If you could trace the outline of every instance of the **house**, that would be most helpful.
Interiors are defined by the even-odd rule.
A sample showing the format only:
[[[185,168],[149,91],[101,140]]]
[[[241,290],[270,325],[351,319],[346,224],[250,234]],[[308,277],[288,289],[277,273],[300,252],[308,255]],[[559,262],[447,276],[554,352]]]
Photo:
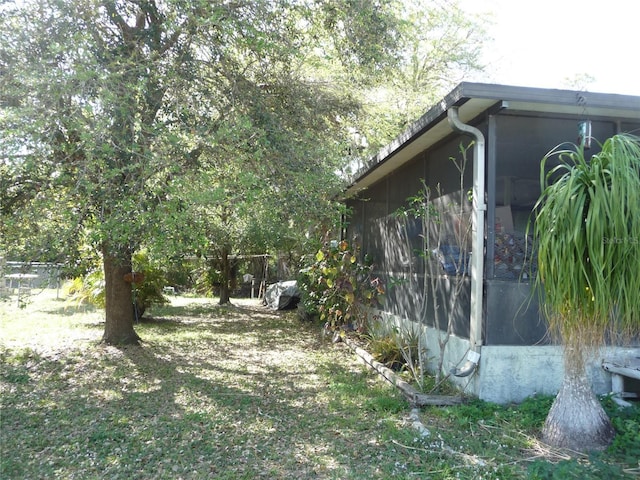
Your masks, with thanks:
[[[535,202],[540,194],[540,164],[545,155],[560,144],[583,142],[592,154],[598,152],[600,142],[621,131],[640,135],[640,97],[577,91],[532,88],[463,82],[360,169],[345,192],[345,203],[351,212],[345,236],[360,245],[363,253],[370,255],[388,291],[380,315],[382,321],[395,324],[421,324],[427,326],[426,347],[431,357],[438,358],[439,340],[449,328],[449,340],[444,350],[443,369],[453,371],[452,380],[471,394],[497,403],[517,402],[535,393],[556,394],[563,377],[562,349],[551,342],[530,280],[537,266],[527,229]],[[611,376],[602,367],[602,358],[594,358],[589,370],[595,393],[611,392]],[[409,197],[419,199],[414,205],[432,204],[431,219],[403,214],[410,205]],[[640,348],[610,347],[600,355],[628,354],[640,357]]]

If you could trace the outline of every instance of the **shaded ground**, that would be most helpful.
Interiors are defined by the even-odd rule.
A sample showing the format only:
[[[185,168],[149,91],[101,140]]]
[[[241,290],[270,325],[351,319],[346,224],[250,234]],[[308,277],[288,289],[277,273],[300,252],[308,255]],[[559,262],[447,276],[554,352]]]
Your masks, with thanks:
[[[398,394],[363,370],[348,351],[323,344],[317,330],[300,324],[293,314],[274,313],[254,303],[229,307],[183,301],[153,313],[156,319],[141,322],[136,328],[145,342],[142,347],[117,348],[97,345],[102,331],[100,316],[92,312],[75,315],[75,324],[69,324],[62,304],[34,312],[31,325],[27,314],[21,329],[3,338],[2,478],[344,478],[385,477],[392,474],[396,464],[376,459],[394,456],[393,445],[385,442],[386,432],[404,428],[401,412],[406,406]],[[46,324],[60,319],[48,318],[52,313],[63,318],[61,326]]]
[[[294,313],[272,312],[254,302],[238,302],[234,307],[220,307],[210,300],[175,297],[171,306],[154,309],[135,328],[145,341],[141,347],[114,348],[98,344],[103,328],[101,312],[71,306],[55,298],[55,292],[44,292],[23,310],[10,303],[0,302],[0,391],[2,395],[0,478],[123,479],[215,479],[288,478],[312,479],[461,478],[466,479],[553,478],[549,452],[541,455],[534,435],[545,414],[548,400],[510,410],[482,403],[454,409],[430,409],[423,412],[432,434],[422,438],[408,422],[409,406],[393,388],[362,367],[348,348],[323,341],[318,326],[300,323]],[[567,456],[569,475],[578,472],[578,478],[598,478],[603,471],[611,478],[621,478],[623,466],[603,464],[593,477],[581,475],[586,459],[570,460]],[[526,474],[535,459],[539,476]]]

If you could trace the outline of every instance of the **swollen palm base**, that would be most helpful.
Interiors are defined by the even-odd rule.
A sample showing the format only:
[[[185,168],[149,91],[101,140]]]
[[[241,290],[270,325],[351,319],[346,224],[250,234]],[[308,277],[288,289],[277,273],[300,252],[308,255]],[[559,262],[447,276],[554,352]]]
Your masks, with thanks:
[[[560,390],[549,412],[543,428],[543,439],[546,443],[558,447],[581,451],[586,450],[598,450],[606,448],[614,438],[615,434],[612,424],[591,388],[583,368],[578,367],[571,371],[567,370]]]

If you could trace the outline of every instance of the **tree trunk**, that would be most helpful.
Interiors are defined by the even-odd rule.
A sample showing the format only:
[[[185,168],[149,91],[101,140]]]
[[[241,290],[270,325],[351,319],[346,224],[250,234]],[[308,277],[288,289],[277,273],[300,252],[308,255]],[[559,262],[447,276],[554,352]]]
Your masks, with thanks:
[[[567,448],[582,452],[593,450],[602,450],[610,444],[615,435],[615,431],[607,415],[592,390],[587,378],[584,363],[571,358],[571,353],[565,350],[565,373],[563,383],[546,419],[543,429],[543,440],[550,445],[562,448]]]
[[[230,286],[231,268],[231,264],[229,258],[229,251],[225,246],[221,252],[221,271],[222,279],[220,287],[220,297],[219,304],[222,305],[230,303]]]
[[[104,248],[103,260],[105,279],[105,328],[102,342],[113,345],[138,344],[140,339],[134,329],[134,310],[132,302],[132,285],[124,280],[124,275],[131,272],[131,255],[124,261],[111,255]]]

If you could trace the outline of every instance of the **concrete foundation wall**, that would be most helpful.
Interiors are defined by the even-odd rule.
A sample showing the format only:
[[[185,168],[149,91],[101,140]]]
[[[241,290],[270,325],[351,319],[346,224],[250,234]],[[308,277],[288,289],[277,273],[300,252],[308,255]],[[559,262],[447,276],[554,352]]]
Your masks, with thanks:
[[[426,348],[429,363],[426,368],[433,374],[437,369],[440,352],[439,342],[445,339],[445,333],[435,328],[426,326],[399,316],[385,312],[380,311],[376,313],[381,319],[389,325],[395,326],[401,331],[422,329],[423,348]],[[447,374],[451,370],[460,367],[466,363],[466,359],[469,348],[469,340],[452,335],[447,342],[442,366],[443,374]],[[477,374],[462,378],[451,376],[450,381],[467,394],[477,396],[478,382]]]
[[[556,395],[562,383],[564,373],[562,348],[558,346],[543,345],[539,346],[482,346],[479,368],[468,377],[458,378],[451,375],[450,380],[464,392],[490,402],[504,404],[513,402],[517,403],[535,394]],[[594,392],[599,395],[611,392],[611,374],[600,367],[604,357],[627,355],[640,356],[640,348],[607,347],[603,349],[588,363],[587,370]],[[377,312],[383,322],[401,328],[422,329],[422,337],[428,353],[430,372],[436,371],[440,349],[437,338],[444,338],[443,332],[386,312]],[[445,349],[443,368],[445,372],[465,364],[469,346],[468,339],[451,336]]]
[[[482,355],[480,360],[478,397],[484,400],[497,403],[520,402],[533,394],[546,394],[553,395],[557,393],[561,385],[564,373],[562,348],[558,346],[487,346],[482,348]],[[629,355],[640,356],[640,348],[606,347],[599,352],[587,363],[587,373],[595,393],[599,395],[611,392],[611,374],[602,368],[603,358]]]

